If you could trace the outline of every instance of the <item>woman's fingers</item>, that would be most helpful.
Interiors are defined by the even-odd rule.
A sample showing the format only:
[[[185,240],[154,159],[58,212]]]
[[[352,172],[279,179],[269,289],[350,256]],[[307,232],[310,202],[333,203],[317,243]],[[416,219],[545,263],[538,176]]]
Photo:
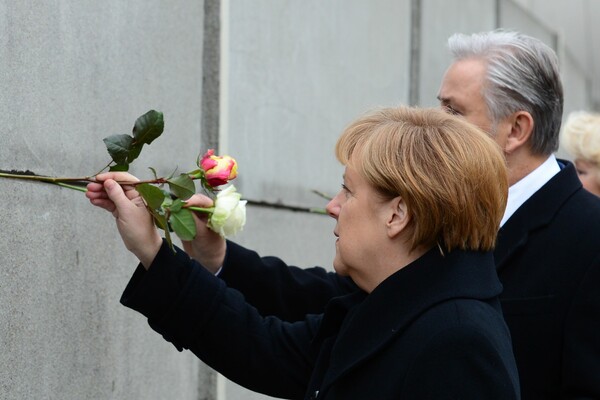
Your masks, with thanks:
[[[197,207],[206,208],[212,207],[214,203],[212,199],[204,195],[199,194],[195,194],[188,199],[186,201],[186,205],[189,206]]]
[[[99,174],[94,178],[100,182],[106,181],[107,179],[111,179],[120,182],[136,182],[140,180],[138,178],[126,172],[109,172],[105,173]]]

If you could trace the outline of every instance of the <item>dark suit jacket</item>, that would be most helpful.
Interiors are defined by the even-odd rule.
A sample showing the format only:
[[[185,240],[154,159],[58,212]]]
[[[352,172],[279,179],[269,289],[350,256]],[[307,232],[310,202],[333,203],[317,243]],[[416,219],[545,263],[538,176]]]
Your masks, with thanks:
[[[505,318],[511,332],[515,356],[519,370],[523,399],[600,399],[600,200],[583,189],[572,164],[561,160],[564,168],[517,210],[500,231],[495,256],[499,277],[505,289],[500,296]],[[239,289],[260,311],[290,320],[300,319],[305,311],[316,312],[323,309],[326,299],[352,290],[353,282],[317,267],[309,269],[286,268],[279,259],[269,258],[262,268],[238,268],[239,263],[226,263],[221,276],[229,286]]]
[[[494,254],[499,276],[505,288],[501,296],[505,319],[511,330],[515,354],[520,372],[523,399],[593,398],[600,399],[600,199],[583,189],[572,164],[568,164],[514,213],[500,230],[497,247]]]
[[[359,291],[331,300],[323,315],[308,315],[303,322],[287,323],[273,317],[261,317],[256,309],[247,304],[239,292],[230,288],[180,251],[175,255],[165,244],[147,272],[139,266],[121,299],[124,304],[146,315],[151,326],[180,349],[189,348],[205,362],[234,381],[256,391],[284,398],[355,399],[519,399],[518,377],[508,331],[503,319],[497,295],[502,290],[495,272],[492,254],[455,251],[442,257],[436,248],[387,279],[370,294]],[[254,253],[238,247],[230,250],[232,257],[249,265],[260,266],[262,260]]]

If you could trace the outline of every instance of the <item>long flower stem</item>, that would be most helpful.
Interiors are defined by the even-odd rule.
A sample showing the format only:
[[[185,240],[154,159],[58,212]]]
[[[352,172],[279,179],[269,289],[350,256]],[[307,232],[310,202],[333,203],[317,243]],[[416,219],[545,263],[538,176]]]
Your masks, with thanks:
[[[74,190],[76,190],[82,192],[87,192],[87,189],[83,187],[72,185],[67,184],[59,182],[57,182],[56,185]]]
[[[82,192],[87,192],[86,188],[81,186],[71,185],[65,182],[99,182],[93,177],[80,177],[76,178],[64,177],[53,177],[37,175],[29,175],[6,173],[0,172],[0,177],[15,179],[28,180],[54,184],[63,187]],[[167,182],[167,179],[163,178],[156,178],[158,179],[135,181],[116,181],[121,185],[130,185],[134,186],[145,183],[156,184],[163,184]],[[206,213],[210,213],[214,212],[214,207],[207,208],[195,207],[186,207],[191,210]]]
[[[98,182],[94,176],[78,177],[55,177],[31,174],[30,175],[7,173],[0,172],[0,177],[15,179],[35,181],[57,184],[71,182]],[[163,184],[167,182],[167,178],[155,178],[157,179],[134,181],[116,181],[121,185],[130,185],[134,186],[145,183],[156,184]]]
[[[0,177],[2,177],[14,179],[29,180],[45,182],[53,183],[66,182],[93,182],[96,180],[92,177],[54,177],[35,175],[26,175],[6,173],[0,173]]]
[[[62,182],[85,182],[84,178],[56,178],[34,175],[28,175],[5,173],[0,173],[0,177],[16,179],[31,180],[46,183],[54,184],[63,187],[82,192],[87,192],[87,189],[81,186],[72,185]]]

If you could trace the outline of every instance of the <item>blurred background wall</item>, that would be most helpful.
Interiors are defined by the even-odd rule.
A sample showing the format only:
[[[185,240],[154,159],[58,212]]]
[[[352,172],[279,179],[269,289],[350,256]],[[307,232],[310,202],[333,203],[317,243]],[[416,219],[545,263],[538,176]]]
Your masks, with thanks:
[[[371,107],[404,104],[435,106],[439,82],[449,62],[445,39],[454,32],[470,33],[500,27],[519,30],[540,38],[557,50],[561,60],[565,90],[565,115],[576,109],[600,110],[600,53],[596,20],[600,15],[600,2],[593,0],[309,0],[196,0],[160,1],[27,0],[18,2],[0,0],[0,170],[27,170],[54,176],[91,175],[110,161],[101,139],[115,133],[130,133],[135,119],[151,108],[165,112],[165,133],[136,160],[131,171],[141,177],[151,177],[150,166],[164,176],[176,169],[191,170],[198,154],[211,146],[238,158],[240,175],[235,184],[245,197],[263,205],[249,206],[247,227],[235,240],[266,255],[275,254],[294,265],[329,267],[333,256],[333,220],[322,215],[293,211],[284,207],[324,207],[326,202],[311,190],[333,194],[340,188],[342,170],[333,156],[334,143],[346,124]],[[143,317],[119,305],[119,298],[136,264],[120,242],[111,215],[91,207],[81,193],[48,185],[0,179],[0,399],[265,399],[221,378],[187,352],[180,353],[150,329]]]

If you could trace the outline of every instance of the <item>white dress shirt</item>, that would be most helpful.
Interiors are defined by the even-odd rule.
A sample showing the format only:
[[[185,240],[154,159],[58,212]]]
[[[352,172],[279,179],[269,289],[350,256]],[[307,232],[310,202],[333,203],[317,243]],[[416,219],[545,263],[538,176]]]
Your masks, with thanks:
[[[560,167],[554,155],[550,155],[546,161],[529,174],[511,186],[509,187],[507,204],[505,212],[500,224],[501,228],[505,223],[521,205],[550,180],[555,175],[560,171]]]

